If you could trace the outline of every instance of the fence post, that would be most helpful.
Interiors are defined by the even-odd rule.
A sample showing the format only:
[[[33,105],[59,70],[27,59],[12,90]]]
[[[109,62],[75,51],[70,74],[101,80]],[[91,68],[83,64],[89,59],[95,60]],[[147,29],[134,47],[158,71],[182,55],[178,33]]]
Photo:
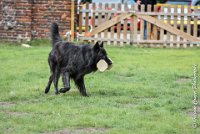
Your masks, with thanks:
[[[124,25],[123,30],[123,39],[126,40],[127,40],[127,28],[128,22],[127,24],[127,19],[124,20],[124,24],[123,27]],[[124,8],[125,11],[128,11],[128,5],[129,4],[125,3]],[[128,43],[124,41],[123,43]],[[130,28],[129,27],[129,29],[130,29]]]
[[[130,18],[130,44],[133,45],[133,41],[134,27],[134,16],[133,14]],[[134,11],[134,5],[131,6],[131,11]]]
[[[143,42],[144,38],[144,20],[140,18],[141,21],[140,26],[140,42],[142,40]],[[145,5],[143,3],[141,6],[141,12],[144,13],[145,11]],[[145,44],[141,44],[139,45],[143,47],[144,45]]]
[[[135,14],[134,19],[134,25],[133,23],[134,27],[133,35],[134,37],[133,38],[134,42],[138,41],[138,18]],[[134,11],[137,12],[138,12],[138,6],[136,3],[134,6]],[[138,46],[138,43],[137,44]]]
[[[197,37],[198,29],[198,22],[197,24],[198,20],[198,17],[196,15],[194,18],[193,31],[193,36],[196,37]],[[194,8],[194,13],[198,13],[198,9],[196,5]],[[194,44],[198,47],[199,47],[199,44]]]
[[[78,20],[79,22],[78,21],[79,25],[79,34],[82,34],[82,19],[83,19],[82,15],[82,11],[81,12],[80,10],[82,10],[82,6],[83,5],[79,5],[79,18]]]
[[[71,40],[73,43],[74,39],[74,30],[75,32],[74,27],[74,21],[75,7],[75,0],[71,0]]]

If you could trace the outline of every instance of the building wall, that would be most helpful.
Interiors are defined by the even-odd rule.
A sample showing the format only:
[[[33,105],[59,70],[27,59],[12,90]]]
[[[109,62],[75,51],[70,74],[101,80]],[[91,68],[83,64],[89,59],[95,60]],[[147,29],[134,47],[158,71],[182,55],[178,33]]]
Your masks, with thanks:
[[[71,14],[71,0],[0,0],[0,40],[16,41],[43,38],[48,38],[50,35],[50,26],[52,22],[57,22],[59,23],[59,27],[62,34],[70,30]]]

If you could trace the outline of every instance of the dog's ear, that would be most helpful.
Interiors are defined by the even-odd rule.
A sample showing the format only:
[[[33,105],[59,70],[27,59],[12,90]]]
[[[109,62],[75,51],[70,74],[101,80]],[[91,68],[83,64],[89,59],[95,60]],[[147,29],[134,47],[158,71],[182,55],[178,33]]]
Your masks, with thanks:
[[[100,47],[102,47],[103,49],[104,45],[104,42],[102,41],[100,45]]]
[[[100,50],[100,46],[98,42],[96,42],[93,48],[94,50],[94,51],[98,52]]]

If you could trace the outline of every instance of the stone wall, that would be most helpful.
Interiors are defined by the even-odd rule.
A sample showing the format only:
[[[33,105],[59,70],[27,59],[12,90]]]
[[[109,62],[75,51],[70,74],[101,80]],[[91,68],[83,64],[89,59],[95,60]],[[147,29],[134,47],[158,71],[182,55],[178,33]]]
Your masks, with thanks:
[[[49,38],[50,34],[49,32],[51,23],[53,22],[57,22],[59,23],[59,27],[62,34],[70,30],[71,16],[71,0],[0,0],[0,40],[14,41],[27,40],[42,38]]]

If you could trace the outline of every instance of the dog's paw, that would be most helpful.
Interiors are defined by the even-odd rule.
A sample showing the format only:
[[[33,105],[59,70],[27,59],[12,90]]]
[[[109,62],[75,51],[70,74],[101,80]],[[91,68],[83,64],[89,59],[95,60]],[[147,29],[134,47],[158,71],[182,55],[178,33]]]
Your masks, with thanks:
[[[55,94],[57,95],[61,94],[57,91],[55,91]]]
[[[45,92],[43,93],[47,94],[49,91],[49,89],[45,89]]]
[[[82,96],[84,97],[88,97],[90,96],[86,93],[83,93]]]
[[[71,89],[69,88],[62,88],[58,91],[61,93],[65,93]]]

